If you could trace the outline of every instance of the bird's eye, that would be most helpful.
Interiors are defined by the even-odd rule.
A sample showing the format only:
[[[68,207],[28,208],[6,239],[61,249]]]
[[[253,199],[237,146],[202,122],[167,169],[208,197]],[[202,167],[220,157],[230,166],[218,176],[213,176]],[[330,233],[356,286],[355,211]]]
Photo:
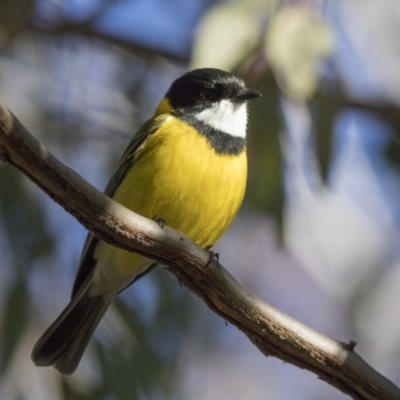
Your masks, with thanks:
[[[209,101],[214,99],[214,97],[215,97],[213,92],[209,91],[204,91],[200,93],[200,98],[205,101]]]

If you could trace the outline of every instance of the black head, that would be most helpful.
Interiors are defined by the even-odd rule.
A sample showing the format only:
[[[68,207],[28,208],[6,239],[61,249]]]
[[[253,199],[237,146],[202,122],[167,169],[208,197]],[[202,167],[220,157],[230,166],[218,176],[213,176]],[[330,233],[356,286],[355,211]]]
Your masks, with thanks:
[[[244,81],[232,74],[218,69],[208,68],[194,70],[185,74],[173,82],[166,95],[173,109],[177,111],[194,112],[198,112],[210,106],[214,103],[227,99],[233,102],[243,102],[260,96],[259,92],[246,89]]]

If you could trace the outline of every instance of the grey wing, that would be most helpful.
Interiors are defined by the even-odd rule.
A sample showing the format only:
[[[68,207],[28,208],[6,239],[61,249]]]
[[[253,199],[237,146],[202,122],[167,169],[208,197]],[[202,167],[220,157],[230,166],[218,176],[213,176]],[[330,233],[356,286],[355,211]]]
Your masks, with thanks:
[[[104,191],[106,195],[112,198],[116,190],[119,186],[121,182],[134,163],[136,153],[144,146],[148,139],[150,135],[156,132],[164,118],[155,117],[148,121],[142,126],[134,137],[129,144],[127,148],[124,152],[115,171],[111,177]]]
[[[146,143],[150,135],[156,132],[162,122],[167,117],[164,115],[154,117],[148,121],[142,126],[134,137],[121,157],[120,161],[115,171],[111,177],[104,191],[106,195],[112,198],[123,179],[135,162],[135,155]],[[94,258],[94,251],[99,240],[90,232],[89,232],[86,239],[81,256],[79,268],[76,276],[72,291],[72,299],[76,294],[80,288],[86,281],[93,271],[97,261]]]

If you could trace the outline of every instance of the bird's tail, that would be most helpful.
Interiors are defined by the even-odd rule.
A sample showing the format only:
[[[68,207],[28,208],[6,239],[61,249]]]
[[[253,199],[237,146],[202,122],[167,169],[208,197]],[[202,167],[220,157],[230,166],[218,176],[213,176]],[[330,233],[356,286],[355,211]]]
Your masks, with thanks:
[[[31,357],[34,363],[38,366],[48,366],[53,365],[62,375],[71,375],[76,369],[88,343],[95,329],[108,307],[111,301],[114,297],[114,294],[108,294],[97,296],[90,296],[89,291],[90,285],[88,281],[74,297],[61,314],[39,339],[34,346]]]

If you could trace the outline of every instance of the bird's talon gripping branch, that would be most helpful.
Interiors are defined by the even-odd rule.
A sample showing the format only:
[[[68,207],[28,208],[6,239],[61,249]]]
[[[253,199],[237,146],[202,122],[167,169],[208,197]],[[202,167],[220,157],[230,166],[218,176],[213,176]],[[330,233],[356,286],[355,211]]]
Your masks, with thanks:
[[[208,261],[206,265],[207,267],[212,264],[215,264],[213,265],[217,266],[219,262],[219,253],[215,252],[212,251],[207,249],[208,253],[209,251],[209,256],[210,256]],[[209,247],[211,247],[210,245]]]
[[[166,220],[161,217],[160,217],[156,215],[154,215],[152,219],[153,219],[153,221],[157,222],[159,226],[160,226],[162,230],[166,224]]]

